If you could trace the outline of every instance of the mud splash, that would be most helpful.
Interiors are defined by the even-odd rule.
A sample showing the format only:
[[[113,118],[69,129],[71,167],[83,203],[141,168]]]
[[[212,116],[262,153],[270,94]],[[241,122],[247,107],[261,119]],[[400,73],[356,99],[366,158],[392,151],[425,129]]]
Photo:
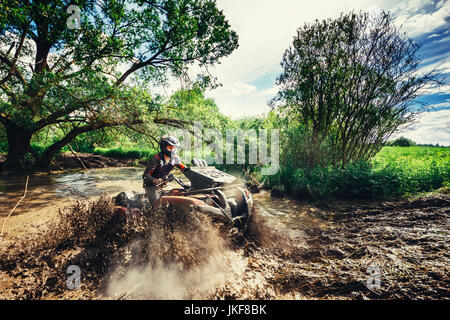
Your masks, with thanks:
[[[68,293],[66,283],[68,266],[74,265],[79,266],[83,273],[81,289],[76,291],[80,298],[112,298],[181,299],[202,298],[212,293],[215,287],[225,285],[238,272],[239,266],[244,264],[238,256],[231,250],[232,242],[224,235],[231,230],[215,222],[214,226],[209,217],[192,211],[169,207],[158,210],[146,211],[142,217],[132,221],[125,221],[115,214],[112,198],[102,194],[97,200],[80,199],[74,204],[59,213],[59,218],[39,233],[27,239],[15,239],[6,244],[0,255],[0,269],[15,279],[12,293],[15,298],[43,299],[48,298],[66,298]]]
[[[214,225],[209,217],[186,209],[168,207],[164,209],[151,212],[149,218],[144,218],[140,221],[133,222],[142,229],[137,236],[125,246],[117,251],[110,271],[104,281],[106,288],[102,295],[103,297],[153,299],[202,299],[218,286],[222,286],[233,278],[233,269],[229,268],[231,260],[240,260],[231,250],[231,244],[225,236],[229,229]]]

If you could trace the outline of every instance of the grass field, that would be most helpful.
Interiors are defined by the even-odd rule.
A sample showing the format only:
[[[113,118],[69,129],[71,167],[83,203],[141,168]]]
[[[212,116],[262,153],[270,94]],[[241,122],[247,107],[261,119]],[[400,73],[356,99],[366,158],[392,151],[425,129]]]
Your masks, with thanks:
[[[414,146],[410,147],[385,147],[372,159],[373,169],[376,171],[384,171],[388,170],[399,175],[401,183],[401,188],[404,194],[412,194],[423,191],[431,191],[444,186],[449,186],[450,180],[450,148],[436,147],[431,147]]]
[[[439,167],[450,167],[450,148],[438,147],[424,147],[420,146],[402,147],[396,147],[386,146],[373,158],[372,162],[375,168],[381,168],[386,165],[407,166],[412,169],[419,170],[432,166],[434,162]]]
[[[450,148],[417,146],[411,147],[389,147],[382,149],[370,162],[362,161],[348,165],[345,169],[330,166],[317,168],[310,170],[304,168],[284,167],[274,176],[262,177],[266,184],[271,188],[279,188],[294,196],[300,197],[309,196],[316,198],[339,197],[362,198],[377,198],[381,199],[398,198],[409,196],[423,192],[428,192],[436,190],[442,187],[447,190],[450,186]]]

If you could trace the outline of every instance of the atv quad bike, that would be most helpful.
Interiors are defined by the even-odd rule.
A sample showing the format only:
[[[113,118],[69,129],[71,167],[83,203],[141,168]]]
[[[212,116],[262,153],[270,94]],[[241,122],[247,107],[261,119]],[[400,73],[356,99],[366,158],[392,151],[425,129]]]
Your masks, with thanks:
[[[182,187],[164,191],[159,199],[155,201],[153,208],[159,208],[165,205],[180,206],[184,207],[191,206],[197,211],[204,213],[241,229],[245,228],[253,208],[253,199],[251,193],[246,189],[245,184],[239,182],[237,178],[231,175],[219,170],[212,166],[208,166],[205,160],[201,159],[192,159],[192,165],[190,170],[185,172],[185,176],[190,180],[190,186],[186,185],[184,182],[171,174],[167,177],[166,181],[175,181]],[[140,214],[146,202],[145,195],[134,192],[132,194],[123,192],[114,198],[117,206],[117,211],[120,215],[132,218]]]

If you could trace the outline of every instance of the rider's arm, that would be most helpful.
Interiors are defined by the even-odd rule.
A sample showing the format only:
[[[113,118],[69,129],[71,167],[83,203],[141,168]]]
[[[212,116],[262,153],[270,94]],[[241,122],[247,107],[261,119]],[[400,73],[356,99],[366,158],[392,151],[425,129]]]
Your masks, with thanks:
[[[177,161],[178,159],[176,166],[184,173],[190,170],[190,167],[185,166],[182,162],[181,159],[178,158]]]
[[[158,162],[157,155],[155,155],[148,166],[145,170],[143,174],[143,179],[152,183],[157,179],[152,176],[152,174],[153,172],[157,166]]]

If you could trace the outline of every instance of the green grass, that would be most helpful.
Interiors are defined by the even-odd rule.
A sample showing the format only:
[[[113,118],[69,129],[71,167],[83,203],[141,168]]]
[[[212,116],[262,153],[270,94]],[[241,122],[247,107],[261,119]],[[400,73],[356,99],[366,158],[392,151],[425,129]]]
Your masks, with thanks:
[[[350,198],[372,198],[387,199],[405,197],[420,193],[433,191],[450,185],[450,148],[412,146],[414,147],[385,147],[369,162],[362,161],[348,165],[345,169],[337,168],[330,166],[317,168],[313,170],[288,166],[281,168],[277,175],[262,177],[266,184],[271,188],[279,188],[294,196],[301,197],[307,196],[317,198],[337,197]]]
[[[438,147],[425,147],[421,146],[401,147],[394,147],[386,146],[371,160],[375,168],[381,168],[387,165],[406,166],[417,171],[430,166],[434,163],[440,167],[450,167],[450,148]]]
[[[372,159],[372,164],[375,171],[389,171],[398,175],[400,182],[401,193],[404,195],[410,195],[422,192],[432,191],[449,184],[450,180],[450,148],[434,147],[413,146],[411,147],[385,147]]]

